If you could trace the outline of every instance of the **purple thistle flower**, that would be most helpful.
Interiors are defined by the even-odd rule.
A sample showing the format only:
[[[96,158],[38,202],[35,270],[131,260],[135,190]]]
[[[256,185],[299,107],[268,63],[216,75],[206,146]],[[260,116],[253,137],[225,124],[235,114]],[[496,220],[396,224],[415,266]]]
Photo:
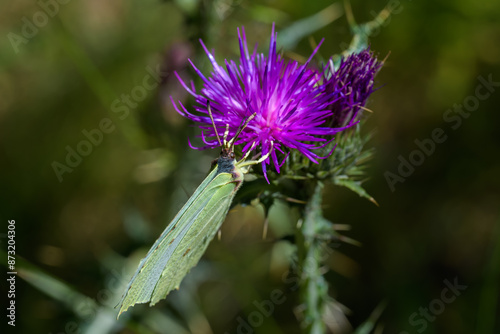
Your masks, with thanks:
[[[200,148],[190,147],[197,149],[204,149],[219,146],[208,112],[207,104],[210,103],[216,129],[221,138],[224,134],[227,125],[230,139],[234,136],[238,129],[253,113],[257,114],[243,130],[235,144],[243,144],[242,153],[258,149],[262,155],[270,154],[262,164],[263,173],[267,181],[267,165],[273,164],[278,174],[282,165],[287,158],[290,149],[295,149],[317,164],[319,159],[327,158],[331,153],[324,157],[317,155],[314,150],[325,147],[331,140],[326,139],[352,125],[336,128],[328,126],[327,121],[331,120],[334,112],[331,105],[339,99],[342,88],[333,83],[333,77],[327,80],[324,76],[324,72],[308,67],[311,60],[316,53],[323,40],[319,44],[305,64],[300,65],[295,61],[286,61],[276,50],[276,35],[273,26],[268,55],[258,54],[255,48],[251,55],[248,50],[244,28],[238,29],[240,56],[238,62],[225,60],[223,68],[215,60],[213,53],[209,52],[201,40],[200,41],[213,67],[212,72],[208,78],[190,61],[194,69],[203,81],[203,87],[198,94],[192,81],[190,87],[175,73],[184,88],[195,97],[196,104],[194,108],[199,114],[190,113],[179,100],[178,105],[171,99],[177,111],[183,116],[197,122],[202,130],[201,137],[206,146]],[[279,154],[286,154],[281,163],[277,160]]]
[[[384,63],[379,61],[368,48],[359,53],[355,53],[341,59],[338,69],[333,70],[333,62],[330,62],[330,67],[325,73],[325,80],[327,80],[326,89],[332,91],[339,91],[340,97],[336,98],[330,106],[332,113],[332,126],[343,126],[354,123],[358,117],[360,109],[363,109],[369,97],[374,91],[374,78]]]

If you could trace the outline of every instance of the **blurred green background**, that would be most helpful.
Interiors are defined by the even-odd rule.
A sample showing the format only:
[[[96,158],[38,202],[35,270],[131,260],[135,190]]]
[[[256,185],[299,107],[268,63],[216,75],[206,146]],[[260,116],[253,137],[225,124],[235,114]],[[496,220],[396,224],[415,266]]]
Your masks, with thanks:
[[[277,289],[283,292],[285,300],[251,330],[256,333],[299,333],[296,290],[290,277],[284,279],[290,248],[286,241],[272,241],[291,233],[296,216],[282,204],[271,211],[270,236],[262,241],[263,213],[259,207],[235,207],[224,225],[221,241],[213,241],[206,255],[177,291],[156,307],[136,306],[116,323],[114,306],[137,263],[202,179],[218,152],[190,150],[187,143],[198,131],[173,111],[169,96],[191,103],[172,71],[187,79],[196,77],[188,65],[188,57],[207,74],[211,69],[197,39],[201,38],[220,60],[238,57],[236,27],[245,26],[250,47],[259,41],[259,50],[265,52],[274,21],[286,56],[300,60],[310,55],[314,43],[325,37],[319,57],[340,53],[352,39],[342,3],[327,1],[236,0],[145,1],[41,1],[4,1],[0,2],[0,121],[2,252],[7,250],[7,221],[15,219],[17,267],[33,268],[20,271],[16,283],[16,328],[7,328],[16,333],[252,333],[240,325]],[[372,49],[382,58],[391,53],[377,80],[381,89],[374,93],[367,107],[374,111],[363,126],[365,132],[376,131],[370,145],[377,149],[364,187],[379,202],[379,207],[342,188],[328,186],[325,197],[325,216],[334,222],[353,226],[346,235],[363,243],[362,247],[341,244],[328,259],[330,292],[347,315],[344,319],[335,308],[330,312],[342,334],[364,322],[379,303],[387,301],[376,331],[387,333],[499,333],[500,229],[500,158],[498,154],[500,112],[500,1],[354,1],[350,3],[357,22],[369,21],[387,5],[394,13],[370,39]],[[408,158],[418,147],[414,141],[429,138],[437,127],[442,129],[446,138],[411,174],[391,189],[384,172],[398,173],[399,157]],[[466,286],[452,302],[442,303],[445,281]],[[69,149],[90,152],[63,170]],[[479,92],[489,97],[475,100],[481,77],[499,83]],[[464,116],[447,110],[465,102],[472,111]],[[85,147],[86,134],[94,134],[95,145]],[[435,312],[426,319],[419,308],[429,308]],[[1,295],[7,295],[8,287],[3,280]],[[122,101],[124,95],[132,95],[134,100]]]

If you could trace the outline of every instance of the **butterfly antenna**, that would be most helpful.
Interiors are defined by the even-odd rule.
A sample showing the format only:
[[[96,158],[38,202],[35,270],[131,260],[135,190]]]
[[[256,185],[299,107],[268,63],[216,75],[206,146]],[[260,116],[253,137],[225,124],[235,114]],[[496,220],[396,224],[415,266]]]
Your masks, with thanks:
[[[209,115],[210,118],[214,129],[214,131],[216,135],[219,145],[222,147],[222,143],[219,136],[214,120],[213,115],[211,110],[210,101],[207,101],[207,107]]]
[[[229,148],[229,145],[230,147],[228,140],[227,142],[227,138],[229,134],[229,124],[226,124],[226,128],[224,133],[223,142],[224,148]]]
[[[235,149],[234,148],[234,145],[237,139],[241,133],[246,127],[253,118],[255,118],[256,114],[256,113],[251,114],[246,120],[239,128],[237,132],[233,138],[232,138],[228,144],[231,146],[231,150]]]

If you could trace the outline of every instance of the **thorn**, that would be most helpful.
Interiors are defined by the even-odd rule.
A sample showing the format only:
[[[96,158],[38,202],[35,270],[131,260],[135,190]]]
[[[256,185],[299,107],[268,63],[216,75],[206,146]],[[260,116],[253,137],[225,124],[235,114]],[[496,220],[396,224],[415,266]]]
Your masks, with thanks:
[[[293,309],[293,312],[297,318],[298,319],[303,319],[304,317],[304,312],[305,312],[307,308],[305,304],[301,304],[297,306]]]
[[[351,6],[349,1],[347,0],[344,1],[344,6],[347,20],[349,24],[351,27],[356,25],[356,21],[355,21]]]
[[[300,200],[289,197],[285,197],[284,199],[289,202],[301,204],[307,204],[307,202],[305,201]]]
[[[373,113],[373,111],[372,110],[367,108],[363,106],[358,106],[359,108],[371,113]]]
[[[341,235],[339,235],[338,238],[341,241],[345,243],[360,247],[362,246],[362,243],[358,241],[348,237]]]
[[[370,201],[376,205],[378,207],[380,207],[376,200],[372,197],[370,197],[369,200]]]
[[[219,229],[217,235],[218,233],[218,241],[221,241],[221,233],[222,235],[221,229]]]
[[[389,51],[385,58],[382,60],[382,62],[384,65],[390,55],[392,53]]]
[[[297,226],[296,224],[297,229],[300,229],[303,223],[303,220],[301,219],[300,218],[297,222]]]
[[[329,268],[327,266],[324,266],[320,267],[318,271],[319,271],[320,275],[322,275],[322,276],[326,274],[328,271],[329,273]]]
[[[351,225],[345,224],[333,224],[333,229],[336,231],[347,231],[351,230]]]
[[[268,228],[269,222],[269,220],[267,216],[266,217],[264,221],[263,232],[262,239],[265,240],[266,240]]]

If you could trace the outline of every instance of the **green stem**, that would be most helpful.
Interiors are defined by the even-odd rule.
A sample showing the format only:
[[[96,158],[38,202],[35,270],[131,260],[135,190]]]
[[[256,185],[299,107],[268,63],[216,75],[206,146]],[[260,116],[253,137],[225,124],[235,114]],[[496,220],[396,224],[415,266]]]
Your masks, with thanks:
[[[323,218],[321,209],[323,184],[319,182],[315,186],[314,191],[306,207],[303,219],[302,224],[298,226],[296,233],[298,258],[298,269],[301,276],[301,285],[300,296],[304,311],[304,316],[302,320],[303,333],[312,334],[323,334],[327,331],[323,318],[328,298],[328,284],[321,273],[322,260],[325,254],[324,250],[326,245],[325,240],[326,233],[333,234],[334,231],[330,222]]]

